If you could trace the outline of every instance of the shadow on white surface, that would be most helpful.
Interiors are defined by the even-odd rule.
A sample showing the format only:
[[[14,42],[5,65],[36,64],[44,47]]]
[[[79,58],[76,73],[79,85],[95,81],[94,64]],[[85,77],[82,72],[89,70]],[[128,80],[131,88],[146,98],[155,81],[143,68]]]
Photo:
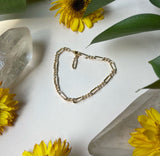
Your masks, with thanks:
[[[159,42],[160,38],[160,31],[151,31],[153,32],[149,32],[141,33],[120,38],[115,40],[113,39],[109,45],[108,47],[107,42],[106,40],[106,43],[107,47],[112,50],[112,53],[124,53],[122,52],[127,51],[127,53],[129,53],[134,50],[138,54],[139,50],[144,50],[144,48],[145,48],[149,49],[144,52],[149,53],[154,47],[159,50],[160,46]]]
[[[74,144],[74,151],[73,148],[69,156],[84,156],[85,154],[81,151],[83,150],[78,147],[81,146],[77,144],[77,147],[76,144]]]

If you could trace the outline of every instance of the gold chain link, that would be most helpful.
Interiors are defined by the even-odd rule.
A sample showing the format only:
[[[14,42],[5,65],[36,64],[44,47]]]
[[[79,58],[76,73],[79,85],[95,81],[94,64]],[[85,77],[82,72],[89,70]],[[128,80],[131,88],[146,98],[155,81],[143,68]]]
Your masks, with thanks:
[[[62,48],[56,52],[54,66],[54,82],[56,90],[61,97],[65,100],[69,102],[77,103],[83,100],[87,99],[87,98],[92,96],[104,87],[113,77],[116,74],[117,70],[115,63],[111,60],[109,58],[97,56],[92,56],[76,51],[74,51],[68,48],[64,47],[65,48]],[[75,56],[75,57],[73,61],[72,68],[75,69],[77,68],[78,62],[78,58],[83,56],[85,59],[89,59],[93,60],[102,61],[109,63],[110,66],[112,70],[110,74],[103,80],[103,82],[98,85],[88,93],[76,98],[71,98],[67,97],[67,95],[62,91],[61,90],[59,82],[59,77],[58,73],[59,69],[59,58],[62,53],[64,53],[65,52],[70,52],[74,54]]]

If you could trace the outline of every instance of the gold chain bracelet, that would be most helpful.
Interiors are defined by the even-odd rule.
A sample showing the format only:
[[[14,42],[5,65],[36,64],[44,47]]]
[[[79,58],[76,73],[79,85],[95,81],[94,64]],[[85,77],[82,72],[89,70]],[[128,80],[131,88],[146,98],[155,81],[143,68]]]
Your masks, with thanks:
[[[64,47],[65,48],[62,48],[56,52],[54,66],[54,82],[56,90],[61,97],[65,100],[69,102],[77,103],[83,100],[87,99],[87,98],[92,96],[104,87],[113,77],[116,74],[117,70],[115,63],[110,59],[105,57],[96,56],[92,56],[76,51],[74,51],[68,48]],[[73,69],[76,69],[78,64],[78,58],[80,57],[84,57],[85,59],[89,59],[93,60],[102,61],[109,63],[110,66],[112,70],[110,74],[104,79],[102,83],[101,83],[94,88],[88,93],[79,97],[75,98],[67,97],[67,95],[61,90],[59,82],[59,77],[58,73],[59,69],[59,58],[62,53],[64,53],[65,52],[70,52],[74,54],[75,55],[72,66]]]

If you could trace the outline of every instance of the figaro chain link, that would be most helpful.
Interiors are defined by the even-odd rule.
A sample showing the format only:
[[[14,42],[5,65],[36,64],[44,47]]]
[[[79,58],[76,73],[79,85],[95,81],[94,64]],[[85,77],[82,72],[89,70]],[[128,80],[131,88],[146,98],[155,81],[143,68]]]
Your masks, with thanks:
[[[110,59],[105,57],[96,56],[92,56],[76,51],[74,51],[68,48],[64,47],[65,48],[62,48],[56,52],[54,66],[54,82],[56,90],[61,97],[65,100],[69,102],[76,103],[77,103],[83,100],[87,99],[87,98],[92,96],[104,87],[113,77],[116,74],[117,70],[115,63]],[[84,57],[85,59],[89,59],[93,60],[102,61],[109,63],[110,66],[112,70],[110,74],[103,80],[103,82],[98,85],[94,88],[88,93],[76,98],[67,97],[67,95],[61,90],[59,82],[59,77],[58,73],[59,69],[59,58],[62,53],[64,53],[65,52],[70,52],[74,54],[75,56],[75,57],[73,61],[72,68],[75,69],[77,68],[78,62],[78,58],[80,57]]]

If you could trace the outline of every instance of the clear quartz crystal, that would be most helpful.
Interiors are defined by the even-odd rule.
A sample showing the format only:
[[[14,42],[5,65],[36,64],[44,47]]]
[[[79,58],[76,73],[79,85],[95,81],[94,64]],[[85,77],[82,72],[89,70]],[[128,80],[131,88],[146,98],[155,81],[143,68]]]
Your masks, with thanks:
[[[131,138],[130,133],[134,131],[135,128],[139,128],[141,127],[137,120],[137,116],[145,114],[145,109],[149,109],[151,106],[160,112],[160,90],[149,90],[138,98],[123,112],[110,124],[101,132],[91,141],[88,148],[91,155],[96,156],[131,156],[134,148],[130,145],[129,146],[128,140]]]
[[[17,78],[24,69],[27,64],[28,64],[32,57],[32,51],[33,51],[31,34],[30,33],[29,29],[25,27],[21,27],[23,28],[15,28],[7,30],[7,31],[0,36],[0,81],[4,82],[3,83],[2,85],[5,87],[9,87]]]

